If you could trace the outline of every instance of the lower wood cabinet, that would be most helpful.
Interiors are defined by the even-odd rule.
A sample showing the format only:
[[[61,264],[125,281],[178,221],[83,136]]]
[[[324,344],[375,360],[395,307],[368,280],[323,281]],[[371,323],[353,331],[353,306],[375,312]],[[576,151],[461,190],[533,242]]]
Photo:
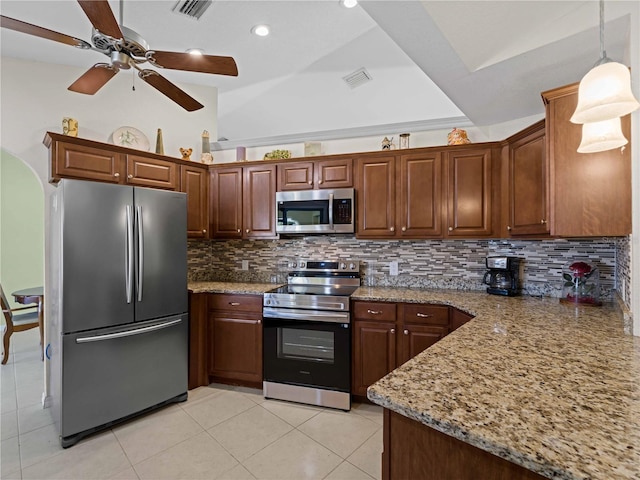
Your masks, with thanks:
[[[209,294],[208,303],[208,322],[207,326],[209,342],[209,379],[214,381],[255,386],[262,385],[262,295]]]
[[[352,394],[366,397],[366,391],[369,386],[384,376],[438,341],[449,333],[449,306],[435,305],[356,301],[353,308],[352,379]]]

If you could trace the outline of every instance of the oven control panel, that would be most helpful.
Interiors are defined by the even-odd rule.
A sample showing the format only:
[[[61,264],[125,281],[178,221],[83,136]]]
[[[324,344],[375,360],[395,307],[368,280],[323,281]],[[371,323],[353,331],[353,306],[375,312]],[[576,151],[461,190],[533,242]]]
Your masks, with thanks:
[[[360,266],[360,262],[351,260],[329,261],[305,260],[294,260],[288,263],[289,268],[299,271],[334,272],[359,272]]]

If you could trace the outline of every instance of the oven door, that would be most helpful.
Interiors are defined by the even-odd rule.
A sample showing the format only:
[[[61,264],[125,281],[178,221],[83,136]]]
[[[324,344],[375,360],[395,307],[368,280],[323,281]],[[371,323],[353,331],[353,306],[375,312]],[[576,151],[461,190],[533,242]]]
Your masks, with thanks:
[[[263,326],[263,349],[264,381],[321,388],[345,392],[350,392],[351,350],[349,313],[309,311],[291,309],[279,311],[273,308],[265,308]]]

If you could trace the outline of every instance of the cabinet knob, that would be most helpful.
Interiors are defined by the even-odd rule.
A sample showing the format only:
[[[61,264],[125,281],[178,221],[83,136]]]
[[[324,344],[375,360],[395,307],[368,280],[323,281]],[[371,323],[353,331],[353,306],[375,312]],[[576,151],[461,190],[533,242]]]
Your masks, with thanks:
[[[127,178],[132,179],[133,177],[133,175],[132,174],[128,174]]]
[[[312,185],[313,183],[310,179],[308,182],[309,185]]]
[[[425,314],[418,312],[416,314],[417,317],[424,318],[428,318],[432,316],[433,315],[427,314]]]
[[[542,219],[541,222],[541,224],[545,224],[548,222],[544,219]]]
[[[449,226],[451,227],[448,227],[448,231],[451,232],[453,231],[453,227]]]
[[[407,228],[406,230],[406,227],[402,226],[404,227],[401,228],[402,232],[406,232]]]
[[[395,334],[395,328],[392,328],[390,331],[391,334]]]
[[[250,233],[250,229],[246,229],[245,231],[246,233]]]
[[[507,231],[511,231],[512,229],[512,227],[508,225],[507,226]]]
[[[323,184],[323,180],[321,178],[318,183],[321,184]]]
[[[403,331],[404,335],[408,335],[409,333],[410,332],[406,329]]]
[[[367,312],[368,314],[377,315],[381,314],[383,312],[379,311],[373,310],[368,309]]]
[[[118,178],[120,175],[117,171],[113,176],[116,178]]]
[[[263,322],[261,320],[257,320],[257,324],[259,325]]]
[[[390,227],[389,231],[390,230],[392,232],[396,231],[395,230],[395,227]]]
[[[237,233],[241,233],[241,229],[237,229]]]
[[[202,231],[203,234],[206,234],[207,232],[206,228],[205,230],[204,228]]]

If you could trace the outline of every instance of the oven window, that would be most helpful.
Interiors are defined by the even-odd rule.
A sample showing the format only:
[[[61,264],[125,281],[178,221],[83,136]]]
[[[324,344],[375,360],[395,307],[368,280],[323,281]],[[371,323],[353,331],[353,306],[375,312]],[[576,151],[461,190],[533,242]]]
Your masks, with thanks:
[[[334,345],[335,343],[333,332],[282,327],[278,329],[278,358],[283,359],[290,359],[305,360],[323,363],[333,364],[335,359]]]

